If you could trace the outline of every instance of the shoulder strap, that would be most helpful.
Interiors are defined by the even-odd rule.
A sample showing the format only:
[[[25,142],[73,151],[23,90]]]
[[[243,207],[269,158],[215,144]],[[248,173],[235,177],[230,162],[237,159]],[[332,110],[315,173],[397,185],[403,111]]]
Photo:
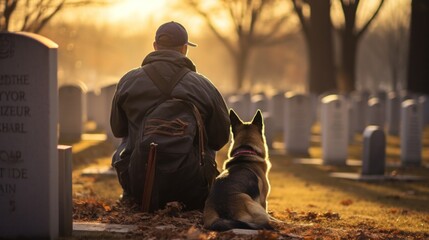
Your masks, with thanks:
[[[143,69],[145,69],[144,70],[155,85],[166,97],[170,97],[172,91],[180,80],[191,70],[185,67],[184,67],[177,72],[173,77],[172,81],[170,82],[169,82],[160,75],[152,64],[146,64]]]

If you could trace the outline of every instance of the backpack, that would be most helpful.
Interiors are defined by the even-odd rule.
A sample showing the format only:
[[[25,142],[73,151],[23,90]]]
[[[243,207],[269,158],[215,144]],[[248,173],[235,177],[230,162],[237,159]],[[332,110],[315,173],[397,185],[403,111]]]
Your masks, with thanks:
[[[170,83],[161,77],[150,63],[143,67],[146,73],[152,81],[163,94],[163,98],[159,100],[157,104],[147,111],[140,127],[135,147],[133,151],[128,169],[130,194],[137,202],[142,204],[142,211],[153,211],[163,207],[169,202],[176,201],[184,203],[187,209],[202,209],[212,179],[206,179],[203,168],[205,164],[204,157],[204,146],[205,130],[201,116],[196,106],[189,101],[169,96],[176,85],[190,70],[184,67],[175,75]]]

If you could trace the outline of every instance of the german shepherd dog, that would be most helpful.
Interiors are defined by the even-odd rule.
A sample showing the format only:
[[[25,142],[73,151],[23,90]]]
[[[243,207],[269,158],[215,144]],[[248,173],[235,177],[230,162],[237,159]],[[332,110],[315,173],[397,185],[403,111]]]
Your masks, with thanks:
[[[251,122],[243,122],[231,108],[229,115],[231,122],[231,129],[233,136],[228,155],[229,159],[224,164],[222,173],[215,179],[206,202],[203,215],[204,225],[206,229],[217,231],[226,231],[234,228],[255,229],[273,229],[269,223],[270,217],[267,211],[267,199],[270,189],[268,174],[271,164],[268,158],[268,151],[265,141],[263,117],[260,110],[257,111]]]

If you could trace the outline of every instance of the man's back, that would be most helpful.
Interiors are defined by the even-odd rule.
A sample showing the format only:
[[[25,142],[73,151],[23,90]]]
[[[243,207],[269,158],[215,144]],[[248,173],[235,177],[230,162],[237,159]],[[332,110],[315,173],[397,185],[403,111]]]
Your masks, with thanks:
[[[150,54],[145,58],[141,67],[130,71],[120,80],[115,96],[112,103],[111,122],[112,130],[116,137],[126,138],[125,151],[121,150],[121,154],[117,163],[113,162],[113,165],[121,165],[122,170],[117,169],[120,177],[129,178],[128,173],[133,166],[128,165],[130,161],[138,161],[133,154],[136,150],[136,141],[138,138],[141,124],[148,110],[152,108],[165,98],[162,93],[156,86],[144,70],[145,65],[151,64],[156,72],[166,81],[170,81],[180,69],[184,67],[188,68],[192,71],[187,73],[174,88],[171,93],[171,98],[176,98],[185,100],[190,102],[196,106],[201,114],[205,127],[206,136],[204,149],[206,154],[206,160],[209,162],[214,162],[215,156],[215,152],[221,148],[228,142],[229,136],[229,119],[227,109],[223,99],[218,91],[210,81],[201,75],[195,72],[195,65],[185,56],[178,52],[170,50],[158,50]],[[198,188],[206,188],[218,171],[211,166],[205,166],[193,173],[187,173],[190,178],[184,181],[192,182],[193,187]],[[198,202],[203,202],[205,198],[205,193],[190,197]],[[128,191],[129,186],[125,186],[120,179],[125,191]]]

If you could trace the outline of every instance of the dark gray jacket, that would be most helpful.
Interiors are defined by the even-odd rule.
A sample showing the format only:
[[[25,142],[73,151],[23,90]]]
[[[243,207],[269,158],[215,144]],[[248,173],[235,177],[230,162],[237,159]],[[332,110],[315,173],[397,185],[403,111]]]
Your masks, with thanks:
[[[172,91],[171,97],[189,100],[199,109],[205,124],[205,128],[207,137],[205,149],[208,157],[214,159],[216,151],[222,148],[229,141],[230,122],[227,108],[223,98],[219,92],[211,82],[204,76],[196,72],[195,66],[190,59],[178,52],[169,50],[160,50],[150,53],[143,61],[142,66],[149,63],[153,64],[158,73],[165,79],[171,80],[172,76],[183,67],[189,68],[192,71],[185,75]],[[126,152],[132,152],[134,147],[139,128],[148,109],[157,104],[158,100],[162,98],[162,94],[149,78],[141,66],[126,73],[119,82],[113,99],[110,122],[113,134],[119,138],[123,138],[127,139]]]

